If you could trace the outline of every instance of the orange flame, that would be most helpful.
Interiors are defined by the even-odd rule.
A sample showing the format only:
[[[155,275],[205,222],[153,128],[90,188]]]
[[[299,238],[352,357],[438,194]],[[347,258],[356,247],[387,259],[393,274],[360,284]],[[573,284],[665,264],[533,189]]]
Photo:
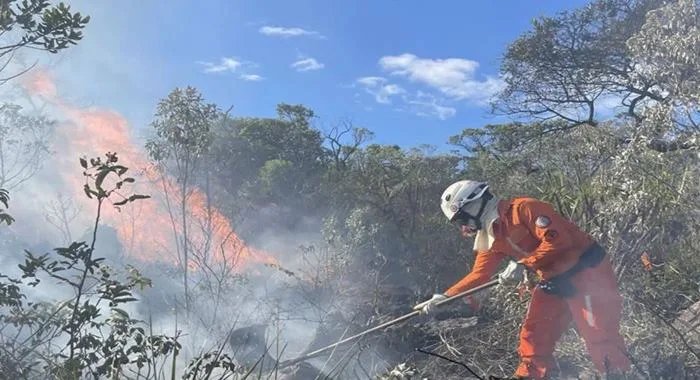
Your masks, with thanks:
[[[150,163],[145,152],[132,142],[129,125],[123,117],[115,112],[103,109],[81,109],[65,102],[58,96],[55,82],[48,71],[37,69],[31,74],[24,77],[23,83],[28,92],[58,107],[70,121],[59,126],[54,148],[57,153],[53,160],[66,182],[75,189],[79,199],[84,199],[81,180],[77,172],[78,155],[90,157],[103,156],[108,151],[117,152],[121,163],[132,169],[127,174],[138,179],[129,190],[139,194],[147,194],[153,198],[130,203],[120,212],[110,207],[104,208],[103,223],[115,228],[127,256],[134,257],[146,262],[164,261],[174,264],[181,262],[183,227],[179,206],[182,199],[182,192],[171,177],[162,174]],[[278,264],[277,260],[269,254],[248,246],[237,236],[229,220],[217,209],[208,205],[206,194],[197,189],[188,189],[186,214],[188,233],[187,247],[190,253],[187,265],[193,269],[204,265],[219,264],[238,272],[251,263]],[[140,170],[141,174],[133,174]]]

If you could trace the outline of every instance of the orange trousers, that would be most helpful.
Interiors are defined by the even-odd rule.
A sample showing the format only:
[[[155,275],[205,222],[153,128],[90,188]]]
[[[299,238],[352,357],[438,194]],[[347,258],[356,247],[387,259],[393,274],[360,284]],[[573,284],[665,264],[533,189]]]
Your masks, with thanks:
[[[618,373],[628,371],[631,366],[623,339],[619,332],[619,325],[622,308],[622,299],[618,291],[615,277],[610,260],[606,257],[597,267],[584,269],[570,279],[576,290],[576,295],[566,298],[549,294],[537,287],[533,290],[529,308],[520,333],[519,355],[522,359],[514,375],[535,379],[545,379],[554,364],[553,352],[557,341],[573,320],[579,333],[583,338],[592,361],[597,369],[602,373]]]

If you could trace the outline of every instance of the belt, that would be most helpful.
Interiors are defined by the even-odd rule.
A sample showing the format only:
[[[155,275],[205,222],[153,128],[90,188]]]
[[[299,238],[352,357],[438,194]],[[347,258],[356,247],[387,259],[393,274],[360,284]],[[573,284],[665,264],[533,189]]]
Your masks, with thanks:
[[[576,290],[570,280],[574,276],[583,270],[589,268],[597,267],[602,261],[606,254],[605,249],[596,242],[590,245],[579,258],[576,264],[571,268],[565,272],[554,277],[549,280],[543,280],[537,283],[537,286],[547,293],[557,295],[564,297],[570,297],[574,295]]]

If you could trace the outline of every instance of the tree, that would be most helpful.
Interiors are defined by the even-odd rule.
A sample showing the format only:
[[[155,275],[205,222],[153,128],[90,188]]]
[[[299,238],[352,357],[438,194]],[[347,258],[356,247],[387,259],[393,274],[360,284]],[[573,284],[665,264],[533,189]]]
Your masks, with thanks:
[[[250,148],[260,164],[256,183],[248,192],[258,202],[283,204],[293,209],[295,205],[308,205],[305,201],[316,195],[314,189],[318,186],[325,161],[325,152],[322,146],[322,138],[320,132],[312,128],[311,120],[314,116],[313,111],[301,105],[279,104],[277,108],[278,120],[264,120],[244,125],[239,134],[250,144]],[[295,202],[295,198],[303,202]]]
[[[201,167],[203,157],[209,148],[211,139],[210,132],[212,126],[220,116],[216,105],[205,102],[201,94],[194,87],[188,87],[184,89],[176,88],[164,99],[159,102],[152,126],[155,130],[156,136],[148,140],[146,147],[151,158],[160,165],[165,175],[171,174],[176,176],[179,187],[179,194],[169,194],[171,185],[165,176],[162,179],[167,198],[174,195],[178,198],[181,216],[180,224],[182,231],[177,248],[178,257],[181,261],[184,273],[185,299],[186,307],[189,313],[189,293],[188,276],[190,259],[189,254],[188,225],[187,217],[188,211],[188,197],[191,191],[191,187]]]
[[[321,145],[322,138],[319,131],[312,128],[311,122],[314,115],[313,111],[301,105],[291,105],[282,103],[277,106],[277,119],[254,119],[242,124],[240,130],[240,136],[249,142],[254,153],[262,159],[280,159],[300,164],[311,170],[318,165],[324,154]]]
[[[628,53],[627,40],[643,29],[645,13],[663,4],[664,0],[597,0],[580,9],[533,21],[533,29],[517,39],[508,48],[501,67],[507,85],[494,105],[494,110],[501,113],[545,120],[559,119],[566,122],[565,128],[572,128],[584,124],[596,125],[599,120],[598,107],[624,107],[629,117],[637,117],[641,106],[649,101],[662,102],[668,97],[658,87],[659,83],[640,69],[639,62]],[[557,126],[546,131],[560,130],[563,126]]]
[[[649,12],[640,31],[627,41],[627,47],[640,72],[654,82],[665,97],[663,102],[658,102],[648,105],[637,119],[637,136],[644,135],[643,142],[656,151],[667,152],[682,149],[700,149],[700,5],[694,0],[678,0]]]
[[[30,179],[41,167],[45,158],[50,154],[48,139],[55,123],[43,116],[29,116],[22,112],[22,106],[7,103],[0,106],[0,187],[11,190]]]
[[[48,202],[44,216],[45,220],[59,231],[64,239],[63,244],[69,244],[73,241],[70,223],[80,214],[83,208],[69,197],[66,197],[62,194],[58,194],[55,201]]]
[[[340,181],[345,171],[348,167],[348,162],[352,159],[354,155],[360,151],[361,146],[373,139],[374,135],[369,129],[361,127],[354,126],[351,120],[344,119],[334,124],[324,132],[324,138],[329,157],[329,164],[326,176],[328,177],[325,182],[331,186],[335,183]]]
[[[643,73],[652,81],[659,84],[666,96],[680,102],[700,102],[700,44],[700,5],[694,0],[675,0],[661,7],[648,12],[641,30],[627,40],[627,46],[631,57]]]
[[[78,12],[72,12],[70,7],[62,2],[52,6],[48,0],[25,0],[21,2],[16,0],[5,0],[0,3],[0,34],[10,36],[11,41],[0,46],[0,60],[5,60],[0,66],[0,71],[6,68],[17,51],[24,48],[47,51],[51,53],[56,53],[78,43],[83,37],[82,31],[91,19],[88,15],[84,17]],[[16,74],[0,79],[0,85],[28,71],[31,67]]]
[[[301,105],[278,104],[276,118],[258,118],[246,117],[230,118],[219,124],[215,130],[210,152],[216,190],[215,199],[227,199],[223,202],[228,208],[228,215],[234,217],[248,210],[259,216],[261,210],[269,210],[277,215],[272,222],[283,228],[293,228],[298,222],[301,215],[308,215],[313,208],[313,214],[322,214],[325,201],[319,188],[329,158],[324,148],[321,133],[312,126],[314,115],[313,111]],[[233,205],[241,205],[238,210],[232,210]]]

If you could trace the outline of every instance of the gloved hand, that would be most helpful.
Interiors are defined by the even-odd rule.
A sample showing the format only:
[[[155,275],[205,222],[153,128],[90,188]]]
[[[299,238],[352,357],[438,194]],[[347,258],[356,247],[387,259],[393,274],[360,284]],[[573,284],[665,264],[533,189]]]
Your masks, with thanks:
[[[518,263],[514,261],[510,261],[509,265],[498,275],[499,284],[504,286],[515,285],[519,284],[523,279],[525,268],[523,264]]]
[[[413,307],[414,310],[421,310],[421,314],[428,314],[433,311],[433,307],[436,303],[449,298],[443,294],[434,294],[432,298],[428,300],[418,304]]]

